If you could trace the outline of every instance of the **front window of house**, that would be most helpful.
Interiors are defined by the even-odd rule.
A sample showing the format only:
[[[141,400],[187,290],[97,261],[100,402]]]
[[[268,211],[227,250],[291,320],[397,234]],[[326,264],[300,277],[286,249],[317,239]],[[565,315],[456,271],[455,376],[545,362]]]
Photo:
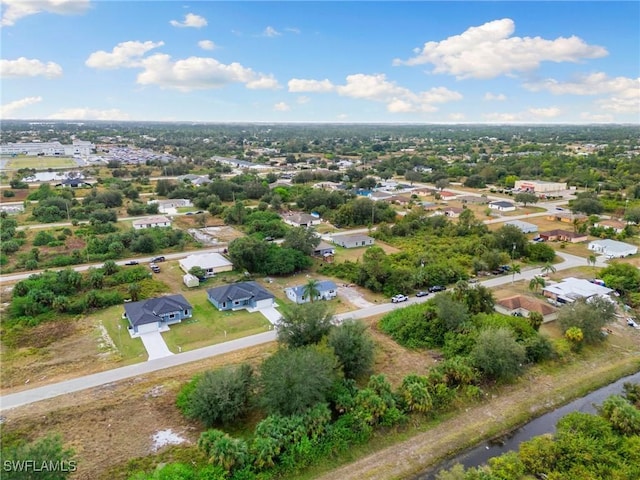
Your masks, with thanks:
[[[171,319],[175,318],[175,315],[176,314],[172,313],[168,315],[168,318]]]

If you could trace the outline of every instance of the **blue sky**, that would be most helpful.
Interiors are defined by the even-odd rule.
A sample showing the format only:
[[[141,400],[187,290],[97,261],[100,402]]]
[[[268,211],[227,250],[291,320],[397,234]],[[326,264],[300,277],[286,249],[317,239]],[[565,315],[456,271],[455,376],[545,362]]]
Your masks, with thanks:
[[[640,2],[268,2],[33,0],[1,0],[1,88],[2,119],[36,119],[243,122],[506,123],[640,123]]]

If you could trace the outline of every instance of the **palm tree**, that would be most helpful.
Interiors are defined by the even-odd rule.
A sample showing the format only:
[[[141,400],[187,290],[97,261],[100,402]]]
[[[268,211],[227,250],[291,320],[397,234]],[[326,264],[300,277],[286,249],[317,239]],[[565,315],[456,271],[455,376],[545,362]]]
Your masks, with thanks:
[[[521,269],[519,264],[513,264],[511,265],[512,277],[512,284],[514,283],[515,275],[515,274],[519,274],[521,273]]]
[[[541,273],[544,275],[546,275],[550,273],[556,273],[557,270],[555,266],[552,264],[548,262],[541,268]]]
[[[303,297],[309,296],[310,302],[313,302],[315,298],[320,295],[320,291],[318,286],[319,284],[318,280],[313,279],[309,279],[303,288]]]
[[[546,284],[545,280],[541,277],[539,276],[535,276],[530,280],[529,285],[529,289],[535,293],[538,289],[539,288],[543,288],[547,285]]]
[[[128,293],[131,298],[132,301],[138,301],[141,288],[139,284],[137,283],[132,283],[128,285],[127,290]]]
[[[594,267],[594,273],[595,271],[595,266],[597,261],[597,257],[593,254],[588,256],[587,261],[588,264]]]

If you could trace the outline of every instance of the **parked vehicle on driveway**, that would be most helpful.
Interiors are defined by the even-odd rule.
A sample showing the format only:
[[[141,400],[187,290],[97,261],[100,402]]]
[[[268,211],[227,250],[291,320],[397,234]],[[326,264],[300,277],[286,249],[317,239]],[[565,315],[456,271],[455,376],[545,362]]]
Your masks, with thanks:
[[[416,297],[421,297],[426,296],[430,293],[426,291],[420,291],[416,293]]]
[[[443,291],[447,290],[445,286],[437,285],[436,285],[428,288],[429,292],[432,293]]]
[[[149,261],[152,263],[160,262],[164,262],[165,261],[165,257],[163,256],[156,256],[158,257],[154,257]]]
[[[391,300],[392,303],[398,303],[403,302],[408,300],[408,296],[401,294],[399,294],[392,297]]]
[[[160,272],[160,268],[157,264],[153,263],[151,263],[150,266],[151,270],[155,273],[159,273]]]

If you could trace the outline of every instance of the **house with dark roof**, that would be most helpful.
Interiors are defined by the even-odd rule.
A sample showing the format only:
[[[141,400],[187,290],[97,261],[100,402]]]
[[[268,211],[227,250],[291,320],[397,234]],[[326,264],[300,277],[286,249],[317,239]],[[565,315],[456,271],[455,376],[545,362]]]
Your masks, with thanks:
[[[314,296],[314,300],[329,300],[337,296],[337,285],[332,281],[326,280],[328,281],[319,281],[316,286],[318,294]],[[285,292],[288,298],[298,304],[310,302],[310,297],[306,294],[305,285],[301,285],[293,287],[287,288],[286,287]]]
[[[207,290],[207,296],[209,301],[220,311],[246,309],[251,311],[275,306],[275,296],[255,281],[251,281],[225,285]]]
[[[313,252],[313,256],[321,257],[325,257],[331,256],[335,254],[335,249],[329,244],[323,241],[319,241],[321,242],[315,247]]]
[[[130,333],[133,337],[143,333],[167,330],[169,325],[179,323],[184,319],[192,317],[192,307],[182,294],[178,294],[154,298],[137,302],[125,303],[124,306],[125,312],[123,316],[128,320]]]
[[[516,210],[516,206],[511,202],[507,201],[493,201],[488,204],[489,208],[503,212],[515,211]]]

